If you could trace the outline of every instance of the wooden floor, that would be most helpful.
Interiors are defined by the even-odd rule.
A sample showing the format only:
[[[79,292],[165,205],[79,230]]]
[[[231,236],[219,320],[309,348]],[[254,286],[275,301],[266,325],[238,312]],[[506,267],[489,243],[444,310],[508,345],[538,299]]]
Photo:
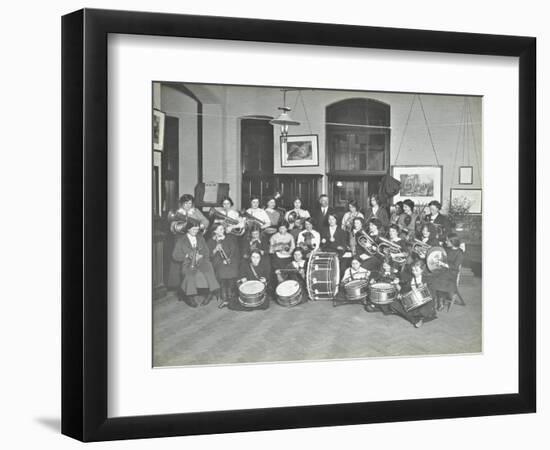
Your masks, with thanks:
[[[467,306],[455,305],[449,313],[445,310],[438,313],[438,319],[424,324],[421,328],[416,328],[399,316],[384,316],[381,312],[367,313],[361,305],[352,304],[333,307],[330,301],[309,302],[292,308],[283,308],[273,302],[268,310],[240,312],[218,308],[215,301],[204,307],[191,308],[171,294],[153,303],[153,366],[172,366],[331,359],[434,354],[473,353],[482,352],[482,335],[481,280],[467,270],[462,276],[460,290]]]

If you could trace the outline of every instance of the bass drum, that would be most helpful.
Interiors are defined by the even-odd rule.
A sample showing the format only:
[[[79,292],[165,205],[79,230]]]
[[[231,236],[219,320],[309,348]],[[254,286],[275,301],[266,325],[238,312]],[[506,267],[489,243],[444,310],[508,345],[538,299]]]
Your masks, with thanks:
[[[429,249],[426,255],[426,264],[428,268],[431,272],[437,272],[443,269],[440,264],[440,262],[447,263],[447,255],[446,251],[443,247],[435,246]]]
[[[401,302],[404,309],[408,312],[421,306],[427,303],[432,300],[431,295],[426,285],[423,285],[417,288],[414,288],[409,292],[401,297]]]
[[[297,281],[293,280],[286,280],[279,284],[276,289],[277,301],[281,306],[290,307],[298,305],[301,301],[302,297],[302,290],[300,285]]]
[[[332,300],[337,295],[339,286],[339,279],[340,269],[338,257],[336,253],[315,251],[311,253],[308,262],[306,279],[308,294],[309,298],[313,300]]]
[[[353,280],[345,284],[344,288],[346,300],[351,301],[362,300],[366,298],[368,294],[368,280]]]
[[[259,281],[255,280],[251,280],[243,283],[239,286],[239,291],[238,300],[241,305],[248,308],[252,308],[257,307],[261,305],[265,302],[266,298],[265,294],[266,290],[265,284]]]

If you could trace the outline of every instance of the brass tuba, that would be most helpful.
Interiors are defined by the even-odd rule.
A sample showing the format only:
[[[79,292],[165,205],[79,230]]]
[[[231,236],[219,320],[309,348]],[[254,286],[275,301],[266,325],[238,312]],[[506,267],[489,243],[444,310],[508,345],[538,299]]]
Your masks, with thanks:
[[[389,256],[395,263],[400,264],[404,264],[408,258],[400,253],[404,252],[401,246],[383,237],[379,237],[378,250],[377,250],[380,255],[385,257]]]

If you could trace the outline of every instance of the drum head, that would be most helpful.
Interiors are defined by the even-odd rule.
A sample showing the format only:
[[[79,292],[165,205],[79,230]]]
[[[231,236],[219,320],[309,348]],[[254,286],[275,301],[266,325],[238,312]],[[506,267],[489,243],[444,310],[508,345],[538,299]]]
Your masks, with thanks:
[[[294,280],[286,280],[279,284],[276,289],[276,294],[279,296],[286,297],[296,293],[299,289],[300,287],[298,282]]]
[[[447,254],[444,248],[436,246],[429,249],[426,255],[426,264],[428,268],[431,272],[435,272],[439,271],[443,269],[439,264],[439,262],[447,263]]]
[[[346,287],[353,288],[360,287],[369,283],[365,280],[352,280],[346,284]]]
[[[390,283],[378,282],[376,283],[375,283],[370,286],[371,288],[372,289],[380,291],[392,291],[395,289],[394,288]]]
[[[243,283],[239,288],[239,289],[243,294],[248,295],[252,295],[257,294],[263,291],[264,287],[263,283],[257,280],[251,280]]]

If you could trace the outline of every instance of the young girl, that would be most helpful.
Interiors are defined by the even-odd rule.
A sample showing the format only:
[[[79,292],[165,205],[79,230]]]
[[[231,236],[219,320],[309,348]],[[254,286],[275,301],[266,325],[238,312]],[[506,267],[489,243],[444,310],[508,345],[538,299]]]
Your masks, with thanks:
[[[351,281],[358,280],[366,280],[370,277],[370,272],[361,266],[361,260],[355,256],[351,258],[350,267],[345,270],[344,275],[341,281],[342,286],[346,284]]]
[[[208,243],[209,248],[215,273],[221,287],[221,302],[219,307],[222,308],[228,305],[230,300],[235,297],[234,286],[239,273],[240,257],[239,251],[235,236],[225,234],[225,229],[222,223],[214,225],[213,234]]]
[[[239,286],[246,281],[252,281],[254,280],[262,282],[266,287],[266,296],[264,301],[261,305],[254,307],[242,306],[240,302],[230,302],[229,309],[245,311],[260,309],[268,309],[271,295],[272,285],[270,280],[271,274],[270,268],[265,256],[264,256],[257,250],[252,250],[248,260],[243,260],[241,264],[240,273],[238,282]]]
[[[271,264],[274,269],[282,268],[286,266],[290,260],[292,253],[295,247],[295,243],[294,239],[287,229],[287,224],[284,222],[279,225],[278,232],[272,235],[270,239],[270,248],[269,252],[272,256]]]
[[[438,295],[438,291],[449,293],[452,298],[457,296],[456,287],[457,280],[460,269],[463,263],[464,254],[460,247],[461,243],[457,233],[450,233],[447,237],[447,263],[441,262],[439,263],[443,270],[433,273],[428,282],[431,290],[436,294],[437,300],[437,310],[441,310],[443,307]]]
[[[292,251],[292,260],[284,267],[275,271],[279,283],[280,283],[286,280],[295,280],[300,284],[302,293],[302,301],[304,301],[307,297],[306,277],[307,269],[307,264],[304,255],[304,251],[298,247]]]
[[[349,232],[353,229],[353,223],[356,218],[364,219],[364,215],[358,210],[358,204],[356,200],[350,200],[348,203],[348,211],[343,215],[341,226],[344,231]]]

